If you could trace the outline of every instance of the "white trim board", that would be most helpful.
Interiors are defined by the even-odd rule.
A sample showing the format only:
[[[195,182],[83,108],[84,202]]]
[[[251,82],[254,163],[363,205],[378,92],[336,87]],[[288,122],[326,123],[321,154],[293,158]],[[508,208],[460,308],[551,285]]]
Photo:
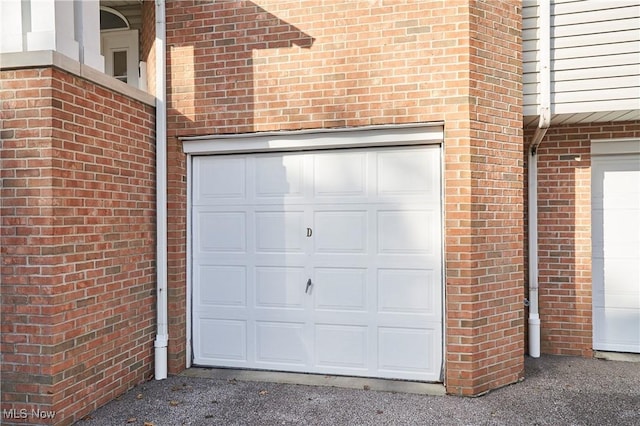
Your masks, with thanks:
[[[240,153],[278,151],[294,151],[345,148],[427,144],[438,144],[443,142],[443,122],[404,125],[355,127],[351,128],[306,130],[201,136],[180,138],[183,144],[183,151],[188,154],[195,155]]]
[[[632,138],[627,138],[623,139],[591,140],[591,155],[609,155],[632,154],[640,153],[640,139]]]

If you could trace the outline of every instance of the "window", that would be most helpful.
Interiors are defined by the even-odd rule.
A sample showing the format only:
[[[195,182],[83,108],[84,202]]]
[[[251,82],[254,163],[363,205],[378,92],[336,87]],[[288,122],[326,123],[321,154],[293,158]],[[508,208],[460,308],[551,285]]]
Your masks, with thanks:
[[[127,84],[127,50],[120,50],[118,51],[112,51],[113,69],[112,67],[113,76],[117,79]]]
[[[109,30],[124,29],[130,29],[129,24],[126,18],[122,14],[115,10],[110,8],[105,7],[101,7],[100,12],[100,27],[101,31]]]

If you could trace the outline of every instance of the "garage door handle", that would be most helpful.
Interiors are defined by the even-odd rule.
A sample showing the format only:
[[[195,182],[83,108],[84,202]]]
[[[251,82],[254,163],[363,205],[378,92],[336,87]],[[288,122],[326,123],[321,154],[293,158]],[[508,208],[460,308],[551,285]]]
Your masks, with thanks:
[[[308,292],[312,284],[311,278],[310,280],[309,278],[306,284],[305,293],[309,293]]]

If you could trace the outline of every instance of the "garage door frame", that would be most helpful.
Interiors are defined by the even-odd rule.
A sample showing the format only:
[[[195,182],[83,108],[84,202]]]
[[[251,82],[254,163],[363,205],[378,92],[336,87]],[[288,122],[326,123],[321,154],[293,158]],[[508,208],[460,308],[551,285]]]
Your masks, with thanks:
[[[193,357],[192,346],[192,325],[193,321],[192,304],[193,278],[192,241],[192,161],[194,156],[230,154],[245,154],[269,152],[312,151],[345,148],[365,148],[440,144],[440,171],[441,175],[440,202],[440,215],[444,219],[444,166],[443,156],[444,130],[442,121],[427,123],[399,125],[369,126],[353,128],[266,132],[242,134],[214,135],[180,138],[186,156],[187,195],[186,252],[187,260],[186,283],[186,312],[188,316],[186,323],[186,368],[191,367]],[[445,301],[446,296],[444,268],[444,220],[441,224],[441,305],[443,315],[442,322],[442,356],[441,377],[444,371],[446,339],[445,326],[446,322]]]

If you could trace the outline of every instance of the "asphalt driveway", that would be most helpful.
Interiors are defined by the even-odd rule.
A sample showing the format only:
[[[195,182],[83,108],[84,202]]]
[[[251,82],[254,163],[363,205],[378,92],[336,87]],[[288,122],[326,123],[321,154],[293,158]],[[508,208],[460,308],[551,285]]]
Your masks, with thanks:
[[[117,425],[297,425],[600,425],[640,425],[640,363],[566,357],[544,356],[538,359],[526,358],[526,378],[523,382],[499,389],[477,398],[438,396],[356,389],[246,381],[230,377],[213,379],[181,376],[172,376],[162,381],[151,381],[137,387],[78,422],[78,426]]]

